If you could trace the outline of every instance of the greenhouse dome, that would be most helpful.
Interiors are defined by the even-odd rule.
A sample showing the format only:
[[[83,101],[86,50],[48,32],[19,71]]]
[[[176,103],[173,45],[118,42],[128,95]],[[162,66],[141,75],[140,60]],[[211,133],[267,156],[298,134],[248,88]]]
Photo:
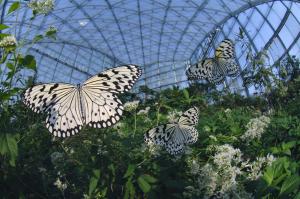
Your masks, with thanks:
[[[300,0],[0,0],[1,19],[0,32],[0,198],[171,198],[285,198],[300,199],[300,76]]]
[[[137,85],[146,85],[151,88],[159,89],[174,85],[184,87],[188,84],[185,74],[187,60],[194,64],[207,53],[214,53],[206,49],[213,48],[225,38],[238,39],[238,35],[242,30],[254,53],[267,49],[271,64],[280,60],[288,54],[299,55],[299,32],[300,28],[299,1],[274,1],[262,0],[228,1],[224,0],[212,1],[112,1],[108,0],[104,1],[71,1],[55,0],[54,10],[44,15],[39,15],[32,21],[32,11],[28,9],[28,1],[21,1],[21,8],[10,15],[5,15],[9,6],[14,1],[3,1],[1,7],[2,12],[1,21],[12,28],[1,32],[14,32],[18,41],[25,41],[28,52],[36,56],[38,61],[38,67],[37,82],[65,82],[78,83],[106,68],[128,63],[140,65],[143,70],[143,75]],[[236,45],[236,57],[242,71],[247,66],[246,55],[246,48],[241,48],[241,42]],[[35,35],[41,35],[52,26],[57,29],[56,39],[45,39],[32,45]],[[242,88],[241,80],[235,83],[226,82],[234,87]],[[207,39],[217,30],[212,43],[208,44]]]

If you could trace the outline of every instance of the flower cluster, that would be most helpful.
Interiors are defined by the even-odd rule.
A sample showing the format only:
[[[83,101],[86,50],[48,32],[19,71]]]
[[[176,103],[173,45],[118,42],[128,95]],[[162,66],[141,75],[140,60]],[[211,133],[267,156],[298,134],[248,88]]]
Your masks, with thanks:
[[[146,107],[145,109],[141,110],[136,114],[138,115],[147,115],[150,109],[150,107]]]
[[[161,147],[162,146],[157,145],[152,142],[147,142],[147,144],[142,144],[141,151],[144,152],[147,150],[148,150],[153,157],[158,157],[160,155]]]
[[[245,164],[244,168],[245,167],[248,168],[249,172],[247,178],[251,180],[256,180],[260,177],[262,176],[262,168],[266,166],[270,166],[276,159],[273,155],[269,154],[268,153],[267,157],[257,157],[255,161],[249,164]]]
[[[228,144],[223,144],[225,145],[217,146],[216,149],[216,153],[213,157],[213,161],[217,166],[221,166],[224,167],[224,166],[228,167],[232,165],[233,164],[237,164],[241,162],[242,160],[242,154],[240,150],[241,149],[236,149],[232,147],[232,146]]]
[[[266,129],[270,122],[270,118],[266,116],[259,116],[261,117],[251,119],[247,125],[246,124],[247,131],[241,137],[242,140],[246,140],[247,141],[255,139],[255,138],[260,139],[263,133],[264,133],[265,127]]]
[[[54,8],[54,4],[55,4],[54,0],[33,0],[28,3],[28,7],[32,9],[34,14],[36,15],[41,14],[45,14],[45,15],[51,12]]]
[[[249,180],[256,180],[262,175],[262,171],[265,166],[271,165],[274,160],[275,160],[274,156],[269,154],[265,157],[258,157],[255,161],[251,162],[243,159],[243,155],[240,149],[234,147],[228,144],[223,145],[210,147],[216,152],[211,157],[212,161],[207,162],[207,163],[201,167],[199,159],[188,159],[187,163],[190,169],[190,174],[197,177],[197,182],[196,186],[188,186],[184,193],[185,197],[190,198],[190,195],[205,198],[209,198],[214,197],[218,195],[222,198],[242,198],[249,199],[254,197],[245,190],[243,184],[239,182],[240,176],[245,176]]]
[[[17,41],[15,37],[11,35],[4,37],[0,42],[0,47],[4,48],[9,47],[15,47],[17,45]]]
[[[126,102],[124,105],[124,109],[129,112],[132,112],[136,110],[139,104],[139,101],[133,101],[131,102]]]
[[[64,191],[66,188],[67,190],[67,184],[62,182],[60,179],[61,178],[57,178],[55,182],[54,183],[54,184],[59,190]]]
[[[197,184],[198,188],[194,190],[193,194],[199,197],[202,195],[206,196],[203,198],[208,198],[212,197],[216,195],[220,195],[224,198],[232,198],[232,195],[236,195],[242,198],[251,198],[251,196],[244,190],[243,185],[239,184],[237,180],[239,176],[243,174],[242,167],[239,166],[242,165],[242,153],[239,149],[235,148],[228,144],[226,144],[219,146],[213,146],[215,153],[212,157],[212,162],[207,162],[204,166],[200,166],[198,161],[191,161],[189,165],[190,169],[190,173],[197,176]]]
[[[173,110],[170,112],[169,113],[167,116],[167,120],[168,118],[169,122],[174,123],[178,121],[179,116],[183,115],[182,114],[182,112],[181,111]]]

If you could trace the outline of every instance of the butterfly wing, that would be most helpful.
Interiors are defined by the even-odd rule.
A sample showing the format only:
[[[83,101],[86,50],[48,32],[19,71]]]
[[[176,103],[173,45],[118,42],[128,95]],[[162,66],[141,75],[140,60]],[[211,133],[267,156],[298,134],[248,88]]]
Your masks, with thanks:
[[[171,135],[175,132],[176,126],[176,124],[163,124],[165,125],[161,125],[147,131],[144,136],[144,139],[147,144],[155,144],[163,146],[166,146],[171,137]]]
[[[189,126],[183,127],[176,126],[173,124],[165,124],[152,129],[145,134],[144,139],[147,144],[155,144],[160,145],[165,147],[168,152],[172,155],[175,155],[183,152],[185,144],[191,144],[196,142],[198,138],[198,134],[197,130],[193,127],[187,127]]]
[[[189,80],[196,79],[205,79],[209,77],[207,76],[210,76],[212,72],[213,63],[212,62],[213,60],[209,58],[200,61],[196,64],[192,65],[186,70],[186,74]]]
[[[215,55],[217,62],[220,67],[222,71],[225,71],[226,75],[233,76],[237,76],[239,73],[239,69],[238,65],[235,60],[235,53],[234,46],[233,42],[229,39],[226,39],[222,41],[219,46],[216,50]]]
[[[193,107],[189,109],[182,114],[178,121],[178,124],[181,125],[194,126],[198,124],[198,121],[199,111],[197,107]]]
[[[88,79],[88,80],[84,82],[83,87],[83,88],[93,90],[98,90],[106,91],[112,93],[122,93],[125,91],[129,91],[132,87],[136,81],[141,75],[141,71],[138,66],[134,65],[123,65],[125,66],[116,67],[105,71]]]
[[[82,87],[82,101],[86,117],[85,122],[87,125],[99,128],[103,128],[108,127],[114,124],[119,121],[124,109],[121,102],[115,94],[121,93],[130,89],[136,81],[141,75],[141,71],[138,66],[132,65],[127,65],[114,68],[104,71],[104,72],[92,77],[85,82]]]
[[[67,137],[79,132],[82,127],[83,123],[83,117],[80,104],[80,99],[79,92],[77,88],[70,84],[57,84],[52,83],[50,84],[43,84],[31,87],[26,90],[24,94],[24,98],[23,102],[35,112],[39,113],[43,112],[47,114],[46,125],[48,129],[54,136],[63,137]]]
[[[144,138],[145,142],[148,144],[154,144],[162,146],[164,146],[169,153],[173,155],[183,152],[184,148],[183,137],[178,134],[179,130],[177,124],[164,124],[152,129],[145,133]]]
[[[213,65],[211,74],[207,77],[208,81],[212,83],[217,85],[223,83],[225,80],[225,73],[224,68],[220,67],[220,66],[214,59],[213,61]]]

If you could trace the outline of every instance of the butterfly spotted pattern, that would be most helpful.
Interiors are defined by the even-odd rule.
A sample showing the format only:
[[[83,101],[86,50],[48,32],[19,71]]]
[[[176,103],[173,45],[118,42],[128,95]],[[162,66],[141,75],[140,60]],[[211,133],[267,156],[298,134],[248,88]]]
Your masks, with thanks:
[[[187,74],[189,80],[198,79],[206,79],[210,82],[216,84],[220,84],[224,82],[226,77],[226,76],[235,77],[239,75],[239,69],[238,65],[235,60],[235,53],[234,46],[233,42],[229,39],[226,39],[222,41],[218,47],[215,52],[215,56],[214,58],[210,58],[204,59],[200,61],[196,64],[189,66],[189,67],[186,71],[186,76]]]
[[[179,154],[183,152],[186,144],[192,144],[196,142],[198,138],[198,133],[195,127],[198,123],[198,117],[199,113],[198,108],[194,107],[189,109],[180,116],[178,122],[174,123],[170,123],[158,126],[152,129],[145,133],[144,139],[147,144],[154,144],[164,146],[169,153],[173,155]]]
[[[124,109],[122,103],[116,95],[130,90],[135,82],[141,75],[141,71],[138,66],[132,65],[126,65],[114,68],[105,71],[88,79],[81,85],[75,86],[71,84],[59,83],[53,83],[37,85],[29,88],[25,91],[23,102],[35,112],[38,113],[47,113],[46,126],[53,135],[59,137],[68,137],[77,133],[86,125],[96,128],[103,128],[111,126],[119,121]]]

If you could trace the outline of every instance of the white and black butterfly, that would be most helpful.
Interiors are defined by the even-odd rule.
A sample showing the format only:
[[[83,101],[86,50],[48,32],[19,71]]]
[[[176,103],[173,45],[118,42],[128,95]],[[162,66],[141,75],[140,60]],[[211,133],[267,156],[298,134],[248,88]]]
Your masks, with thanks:
[[[144,139],[147,144],[155,144],[159,145],[164,146],[169,153],[173,155],[181,153],[184,151],[184,146],[188,144],[192,144],[196,142],[198,138],[198,133],[195,127],[198,122],[198,108],[194,107],[189,109],[180,116],[178,122],[174,123],[170,123],[158,126],[152,129],[145,133]]]
[[[46,125],[49,130],[54,136],[63,137],[67,137],[78,133],[84,125],[87,125],[96,128],[103,128],[111,126],[119,121],[124,109],[122,103],[116,95],[130,89],[131,89],[136,80],[141,76],[141,71],[138,66],[132,65],[126,65],[114,68],[105,71],[88,79],[81,85],[75,86],[71,84],[59,83],[53,83],[37,85],[27,89],[24,94],[24,98],[23,102],[35,112],[39,113],[42,112],[47,114]]]
[[[224,82],[226,76],[236,77],[239,73],[239,69],[238,65],[235,60],[235,54],[234,45],[232,41],[228,39],[226,39],[222,41],[218,47],[215,52],[215,57],[213,58],[208,58],[201,60],[196,64],[189,66],[189,67],[186,71],[186,76],[187,74],[189,80],[196,79],[206,79],[210,82],[215,84],[219,84]]]

